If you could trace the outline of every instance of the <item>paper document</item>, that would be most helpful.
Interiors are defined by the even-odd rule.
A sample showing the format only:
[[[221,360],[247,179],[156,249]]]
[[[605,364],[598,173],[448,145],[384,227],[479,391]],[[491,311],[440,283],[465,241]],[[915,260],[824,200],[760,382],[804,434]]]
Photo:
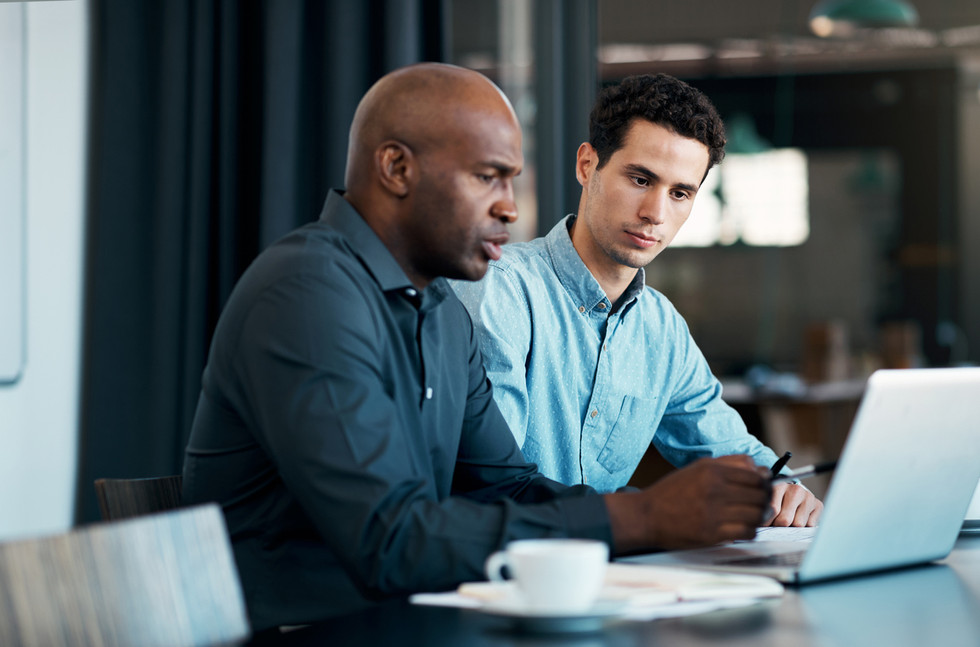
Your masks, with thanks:
[[[782,596],[783,588],[780,583],[768,577],[718,573],[655,565],[614,563],[607,566],[605,583],[599,597],[603,600],[624,601],[622,618],[638,620],[649,620],[657,618],[681,616],[756,603],[761,599]],[[518,595],[514,582],[469,582],[461,584],[456,591],[440,593],[422,593],[411,596],[411,603],[478,609],[488,604],[498,603]]]
[[[761,527],[757,528],[756,535],[753,541],[777,541],[786,542],[799,541],[804,542],[812,540],[818,527]]]
[[[642,601],[658,592],[673,597],[675,601],[696,601],[742,598],[779,597],[783,592],[783,587],[779,582],[764,576],[717,573],[682,568],[642,564],[612,563],[607,566],[606,583],[602,595],[635,597]]]

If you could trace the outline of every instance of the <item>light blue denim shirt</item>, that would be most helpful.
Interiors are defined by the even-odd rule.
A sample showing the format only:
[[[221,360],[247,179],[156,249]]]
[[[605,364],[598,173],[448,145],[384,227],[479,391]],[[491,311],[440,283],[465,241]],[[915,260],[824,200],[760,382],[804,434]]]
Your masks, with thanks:
[[[690,334],[685,321],[662,294],[644,284],[645,274],[641,268],[616,311],[574,248],[568,231],[572,215],[558,223],[545,238],[505,246],[501,260],[491,263],[486,277],[478,282],[452,282],[455,290],[474,320],[495,399],[528,460],[537,463],[544,475],[570,485],[584,483],[606,493],[626,485],[651,442],[672,465],[683,466],[700,457],[745,453],[768,468],[777,456],[747,431],[739,415],[721,399],[722,388]]]

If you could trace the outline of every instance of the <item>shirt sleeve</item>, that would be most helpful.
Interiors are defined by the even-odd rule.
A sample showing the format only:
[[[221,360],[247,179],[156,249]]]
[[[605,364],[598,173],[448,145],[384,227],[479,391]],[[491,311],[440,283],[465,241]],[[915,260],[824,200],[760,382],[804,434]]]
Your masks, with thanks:
[[[523,461],[492,400],[474,340],[468,357],[469,385],[451,494],[441,495],[426,457],[445,448],[403,423],[384,369],[387,344],[382,311],[354,281],[329,280],[313,275],[279,281],[256,302],[244,324],[238,348],[243,388],[261,444],[273,461],[285,485],[305,511],[331,552],[366,595],[374,597],[424,590],[447,590],[463,581],[482,578],[484,559],[511,539],[524,537],[579,536],[611,541],[608,518],[602,498],[550,482]]]
[[[527,358],[530,352],[532,324],[530,310],[525,293],[504,268],[491,263],[487,273],[479,282],[453,282],[453,288],[469,313],[478,332],[478,338],[486,373],[494,388],[494,398],[518,445],[523,448],[529,424],[529,395],[526,377]],[[492,294],[493,298],[487,299],[486,294]]]
[[[722,385],[712,373],[706,360],[693,339],[682,317],[674,311],[672,324],[674,341],[672,345],[671,380],[672,390],[668,404],[653,442],[664,458],[676,466],[681,467],[703,457],[716,457],[733,454],[748,454],[757,464],[770,467],[776,459],[776,454],[748,431],[740,416],[722,398]]]

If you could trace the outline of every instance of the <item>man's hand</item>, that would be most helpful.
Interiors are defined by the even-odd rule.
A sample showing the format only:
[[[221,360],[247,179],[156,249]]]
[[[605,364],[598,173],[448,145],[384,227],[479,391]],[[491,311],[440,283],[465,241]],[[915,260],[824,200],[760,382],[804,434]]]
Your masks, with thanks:
[[[816,526],[823,508],[822,502],[818,499],[806,488],[798,484],[782,483],[773,486],[768,521],[762,525],[781,527],[796,526],[794,527]]]
[[[683,469],[671,473],[641,492],[606,494],[605,498],[611,521],[615,551],[622,552],[654,548],[674,549],[710,545],[737,539],[749,539],[754,537],[756,527],[763,525],[771,500],[770,470],[756,466],[748,456],[735,455],[712,459],[701,459]]]

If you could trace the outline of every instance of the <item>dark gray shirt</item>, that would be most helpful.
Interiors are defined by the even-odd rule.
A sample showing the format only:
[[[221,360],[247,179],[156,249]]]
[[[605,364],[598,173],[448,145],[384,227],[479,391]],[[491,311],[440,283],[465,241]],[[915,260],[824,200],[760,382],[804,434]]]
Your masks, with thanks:
[[[218,501],[224,509],[254,629],[306,622],[360,608],[380,599],[425,590],[449,590],[464,580],[481,579],[484,558],[514,538],[574,535],[612,541],[603,499],[584,486],[568,488],[543,477],[533,465],[525,462],[493,399],[469,316],[441,277],[418,293],[382,242],[339,193],[331,192],[319,221],[289,234],[258,257],[235,288],[216,328],[183,471],[185,503]]]

